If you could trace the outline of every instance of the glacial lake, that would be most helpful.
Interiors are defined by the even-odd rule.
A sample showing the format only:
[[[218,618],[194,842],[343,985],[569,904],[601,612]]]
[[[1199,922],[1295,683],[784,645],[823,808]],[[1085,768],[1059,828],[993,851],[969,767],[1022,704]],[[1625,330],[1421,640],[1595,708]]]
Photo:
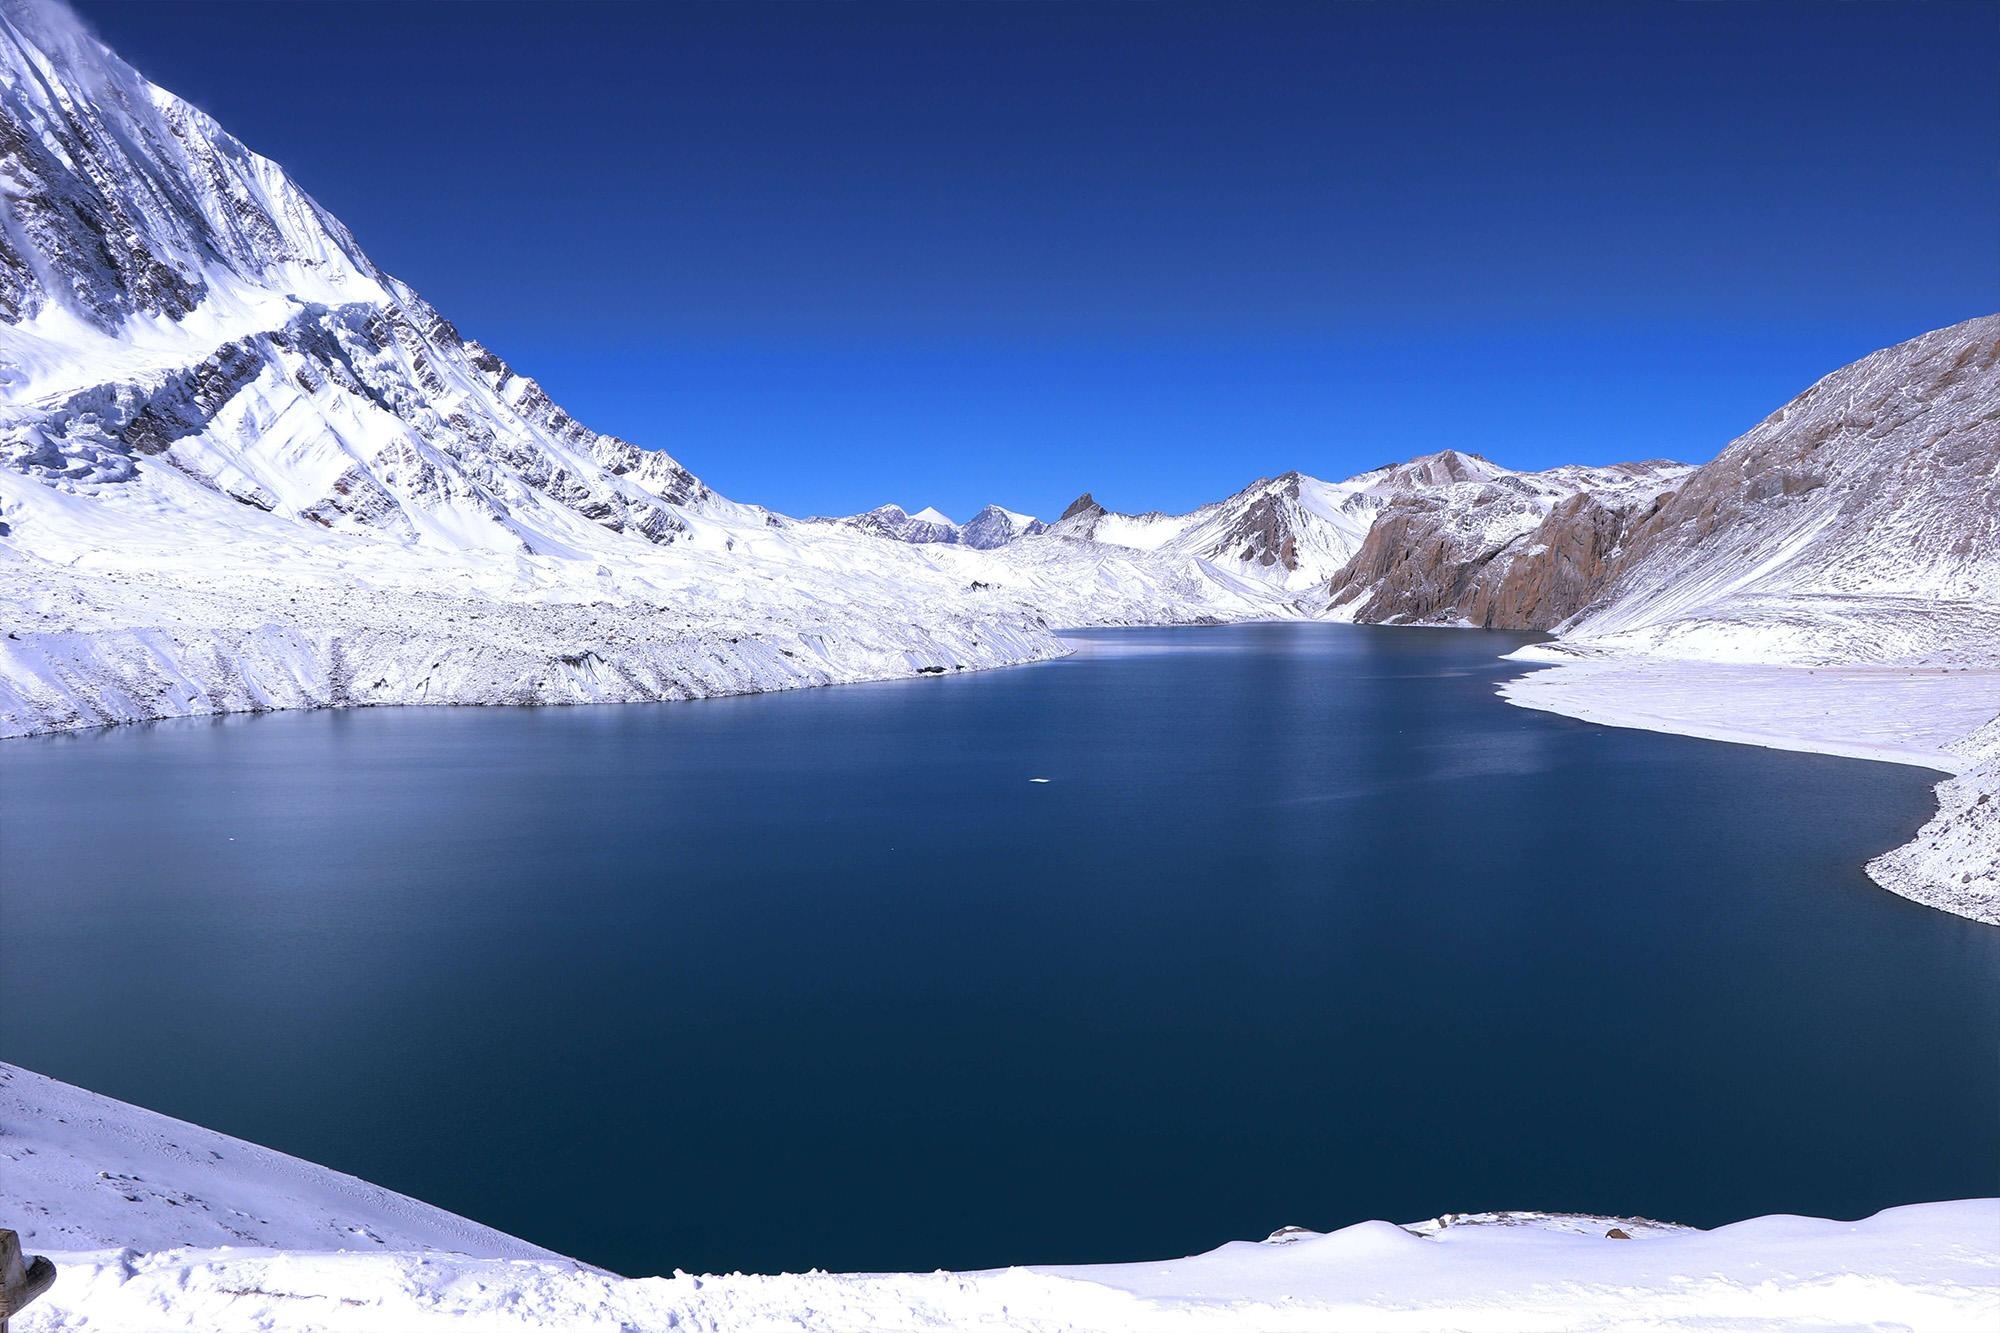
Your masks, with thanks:
[[[1931,811],[1928,771],[1593,726],[1501,703],[1508,635],[1298,625],[1088,633],[1074,659],[1015,670],[690,704],[566,709],[404,709],[191,720],[0,744],[0,1056],[33,1069],[345,1170],[618,1271],[936,1268],[1173,1257],[1275,1229],[1505,1207],[1635,1213],[1708,1225],[1775,1211],[1837,1216],[2000,1189],[2000,932],[1914,905],[1871,885],[1863,861],[1909,836]]]

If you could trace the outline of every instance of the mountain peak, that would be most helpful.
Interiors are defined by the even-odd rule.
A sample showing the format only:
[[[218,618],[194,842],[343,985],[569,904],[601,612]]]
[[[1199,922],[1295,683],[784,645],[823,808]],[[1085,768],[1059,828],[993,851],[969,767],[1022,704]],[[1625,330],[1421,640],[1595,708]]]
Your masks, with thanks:
[[[1103,512],[1103,507],[1094,498],[1090,492],[1085,492],[1069,505],[1059,517],[1058,522],[1095,512]]]
[[[991,549],[1008,544],[1020,538],[1039,534],[1047,530],[1047,525],[1032,516],[1018,513],[990,503],[960,529],[960,543],[975,549]]]

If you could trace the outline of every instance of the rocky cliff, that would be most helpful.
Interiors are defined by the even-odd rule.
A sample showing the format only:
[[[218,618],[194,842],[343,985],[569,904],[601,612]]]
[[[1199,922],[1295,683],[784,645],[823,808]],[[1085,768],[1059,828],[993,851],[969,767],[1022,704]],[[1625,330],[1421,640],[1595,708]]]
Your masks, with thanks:
[[[1632,523],[1650,513],[1689,469],[1660,461],[1600,468],[1564,467],[1538,473],[1514,473],[1478,459],[1483,468],[1428,468],[1412,477],[1395,468],[1383,470],[1386,502],[1351,559],[1333,575],[1316,610],[1365,623],[1463,624],[1486,628],[1547,629],[1576,612],[1595,594]]]

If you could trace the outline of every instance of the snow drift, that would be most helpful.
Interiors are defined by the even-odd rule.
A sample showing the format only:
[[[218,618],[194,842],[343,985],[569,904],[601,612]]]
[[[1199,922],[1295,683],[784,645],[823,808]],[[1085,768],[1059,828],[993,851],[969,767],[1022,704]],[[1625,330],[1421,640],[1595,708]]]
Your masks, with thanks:
[[[16,1322],[22,1333],[154,1330],[606,1330],[683,1328],[1135,1330],[1170,1329],[1711,1329],[1721,1326],[1982,1328],[2000,1317],[2000,1200],[1939,1203],[1896,1209],[1857,1223],[1766,1217],[1709,1232],[1637,1219],[1522,1213],[1458,1215],[1406,1227],[1371,1221],[1325,1235],[1292,1228],[1188,1258],[1141,1264],[1019,1268],[975,1273],[744,1275],[628,1279],[594,1269],[346,1176],[0,1064],[0,1145],[8,1203],[31,1250],[57,1256],[57,1286]]]

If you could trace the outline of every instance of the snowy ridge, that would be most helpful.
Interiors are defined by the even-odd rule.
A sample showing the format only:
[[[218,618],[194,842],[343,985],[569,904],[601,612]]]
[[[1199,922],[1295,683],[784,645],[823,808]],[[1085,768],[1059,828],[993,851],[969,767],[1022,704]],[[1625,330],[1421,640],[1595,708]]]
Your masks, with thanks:
[[[1080,497],[1049,530],[1050,536],[1139,551],[1226,589],[1255,585],[1287,596],[1282,614],[1376,621],[1429,619],[1404,601],[1375,608],[1354,604],[1351,569],[1384,518],[1414,506],[1437,514],[1464,531],[1465,559],[1491,560],[1493,553],[1531,532],[1564,500],[1586,494],[1603,496],[1652,495],[1690,469],[1678,464],[1654,463],[1595,468],[1568,465],[1539,473],[1513,471],[1478,456],[1449,449],[1331,483],[1296,472],[1255,482],[1234,495],[1184,514],[1128,514],[1107,510],[1089,494]],[[1395,549],[1399,560],[1409,554],[1406,542]]]
[[[1139,1264],[1020,1268],[975,1273],[616,1277],[325,1169],[0,1064],[0,1147],[10,1208],[29,1250],[56,1256],[58,1283],[15,1324],[24,1333],[95,1330],[492,1330],[721,1328],[1302,1329],[1711,1329],[1734,1319],[1760,1326],[1981,1328],[2000,1315],[2000,1200],[1923,1204],[1853,1223],[1767,1217],[1708,1232],[1639,1219],[1522,1212],[1455,1215],[1405,1227],[1369,1221],[1327,1235],[1291,1228],[1185,1259]]]
[[[958,544],[977,550],[990,550],[1047,530],[1039,519],[989,504],[963,526],[931,506],[911,514],[895,504],[888,504],[866,512],[841,518],[818,517],[806,520],[810,523],[836,525],[911,544]]]
[[[821,532],[715,495],[669,456],[587,430],[523,377],[369,262],[338,222],[206,116],[145,81],[50,5],[0,6],[0,172],[8,183],[0,255],[0,502],[0,735],[235,709],[436,702],[482,703],[668,699],[1017,663],[1061,654],[1038,607],[971,590],[961,572],[844,532]]]
[[[2000,314],[1940,329],[1870,355],[1823,378],[1696,471],[1632,536],[1599,597],[1560,630],[1570,641],[1695,658],[1820,664],[1938,660],[2000,666]]]
[[[896,504],[887,504],[863,513],[842,518],[812,518],[809,523],[838,525],[889,539],[913,544],[954,543],[959,540],[960,529],[956,524],[933,508],[926,508],[913,515]]]
[[[1326,579],[1345,560],[1367,530],[1378,503],[1365,486],[1331,484],[1293,472],[1274,479],[1261,479],[1234,495],[1185,514],[1125,514],[1104,509],[1090,495],[1081,496],[1050,529],[1053,536],[1147,553],[1162,562],[1182,566],[1195,578],[1211,578],[1224,585],[1249,583],[1293,593]]]
[[[318,1165],[104,1097],[8,1064],[0,1063],[0,1161],[4,1165],[4,1223],[21,1234],[24,1246],[43,1251],[241,1247],[298,1251],[441,1252],[500,1259],[559,1260],[561,1256],[439,1209]]]

